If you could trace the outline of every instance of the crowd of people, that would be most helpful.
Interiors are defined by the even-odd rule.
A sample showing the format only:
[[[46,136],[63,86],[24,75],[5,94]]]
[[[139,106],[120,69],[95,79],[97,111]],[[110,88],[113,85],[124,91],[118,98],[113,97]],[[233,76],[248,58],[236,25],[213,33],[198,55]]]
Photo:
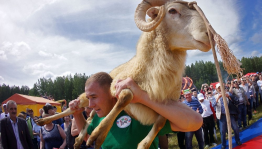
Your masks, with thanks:
[[[0,148],[9,149],[13,148],[22,149],[73,149],[74,142],[79,133],[77,129],[76,124],[72,115],[66,116],[62,119],[58,119],[43,126],[37,126],[36,121],[40,118],[42,118],[57,114],[56,110],[57,108],[48,103],[39,110],[39,117],[35,115],[33,110],[28,108],[24,111],[17,113],[17,106],[15,101],[10,100],[5,104],[3,106],[4,112],[2,113],[0,118],[1,125],[0,129],[1,133],[1,141]],[[83,113],[86,120],[92,110],[91,108],[86,107]],[[82,149],[86,149],[85,141],[81,146]],[[67,108],[63,108],[64,110]]]
[[[225,106],[222,95],[221,88],[223,87],[226,93],[227,103],[230,115],[231,122],[231,126],[234,132],[235,138],[237,145],[241,145],[242,144],[239,136],[239,132],[247,127],[249,119],[250,121],[253,115],[257,113],[256,109],[262,101],[261,97],[262,93],[261,89],[262,83],[262,78],[261,74],[257,73],[249,76],[245,76],[239,79],[235,79],[231,80],[226,83],[222,84],[218,83],[215,86],[206,84],[207,83],[202,84],[201,90],[197,91],[195,88],[191,90],[183,90],[180,99],[181,102],[189,106],[203,117],[203,123],[202,127],[198,130],[193,132],[179,132],[177,136],[178,136],[178,144],[181,149],[192,149],[192,135],[195,134],[200,149],[207,148],[211,146],[217,146],[216,142],[214,138],[214,134],[218,128],[221,136],[222,149],[226,148],[226,144],[227,122],[226,117]]]
[[[202,149],[217,145],[215,138],[216,129],[220,130],[222,148],[226,148],[226,143],[227,123],[225,113],[225,105],[223,101],[221,91],[222,87],[225,89],[231,121],[231,126],[234,132],[235,140],[238,145],[242,144],[239,136],[239,132],[248,126],[248,120],[252,119],[252,115],[257,113],[256,109],[259,104],[259,96],[262,103],[261,94],[262,76],[258,74],[228,81],[224,84],[217,83],[214,87],[213,85],[203,84],[200,91],[193,89],[189,89],[183,90],[179,100],[181,102],[173,102],[166,104],[159,104],[151,101],[146,93],[130,78],[118,81],[116,88],[116,94],[117,98],[122,89],[129,88],[133,93],[133,98],[132,103],[140,103],[153,109],[167,119],[167,121],[159,133],[159,140],[155,139],[150,148],[156,148],[167,149],[168,143],[166,134],[173,132],[177,132],[178,144],[181,149],[192,149],[192,141],[194,133],[198,143],[199,149]],[[88,134],[81,146],[81,148],[93,149],[92,145],[87,147],[86,142],[89,136],[111,110],[117,102],[116,98],[112,96],[109,90],[112,79],[107,73],[98,73],[91,76],[87,81],[85,85],[85,93],[89,100],[89,106],[84,109],[78,107],[80,99],[72,100],[69,104],[69,109],[77,111],[72,115],[66,116],[62,119],[59,119],[39,127],[35,122],[40,118],[42,118],[57,114],[56,107],[48,103],[38,111],[27,108],[25,112],[17,113],[17,106],[15,101],[10,100],[5,104],[3,104],[4,112],[0,115],[1,146],[5,149],[13,148],[22,149],[55,149],[72,149],[76,138],[83,127],[92,110],[96,111],[94,118],[87,130]],[[123,110],[116,118],[101,148],[136,148],[137,144],[148,134],[152,127],[143,125],[126,113]],[[123,125],[118,123],[123,118],[128,119]],[[34,112],[39,112],[39,117],[35,116]],[[61,109],[65,110],[66,106]],[[177,119],[181,120],[178,123]]]

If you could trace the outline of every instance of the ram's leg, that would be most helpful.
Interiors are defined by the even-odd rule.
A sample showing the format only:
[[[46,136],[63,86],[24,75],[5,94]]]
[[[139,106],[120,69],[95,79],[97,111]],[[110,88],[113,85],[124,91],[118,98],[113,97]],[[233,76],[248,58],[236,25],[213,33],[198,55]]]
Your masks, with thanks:
[[[58,114],[57,114],[47,117],[39,119],[36,121],[37,125],[42,126],[51,122],[58,119],[69,115],[74,113],[74,111],[73,111],[69,108],[64,111]],[[79,106],[80,108],[85,107],[87,107],[89,105],[89,101],[86,97],[86,95],[87,94],[83,93],[77,98],[80,99],[80,103]]]
[[[69,108],[67,109],[61,113],[50,116],[43,118],[39,118],[41,119],[36,120],[36,124],[40,126],[42,126],[51,122],[58,119],[69,115],[74,113],[74,111]]]
[[[125,107],[127,105],[128,105],[133,98],[133,94],[130,89],[126,89],[122,90],[119,96],[119,98],[117,102],[113,108],[110,112],[101,122],[93,131],[91,135],[87,141],[87,145],[92,145],[92,144],[95,140],[95,149],[100,149],[100,148],[106,137],[114,122],[114,121],[119,114]]]
[[[149,148],[151,145],[153,141],[157,135],[158,133],[163,127],[165,125],[166,119],[160,115],[159,115],[157,119],[152,128],[146,137],[138,144],[138,148],[136,149],[149,149]]]
[[[74,149],[79,149],[84,139],[87,134],[87,131],[88,127],[90,124],[95,114],[95,112],[93,109],[91,113],[90,112],[90,117],[86,120],[86,124],[85,125],[81,131],[78,136],[75,140]]]

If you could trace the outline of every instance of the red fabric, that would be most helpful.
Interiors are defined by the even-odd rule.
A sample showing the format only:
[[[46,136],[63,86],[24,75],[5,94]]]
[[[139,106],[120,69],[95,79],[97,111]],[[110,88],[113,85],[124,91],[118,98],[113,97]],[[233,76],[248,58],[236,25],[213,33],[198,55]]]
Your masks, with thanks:
[[[234,149],[261,149],[262,147],[262,135],[257,137],[256,137],[244,143],[240,146],[235,147]]]
[[[216,84],[220,82],[213,82],[215,83],[210,83],[210,85],[213,85],[213,88],[216,88]]]
[[[244,76],[257,75],[257,73],[253,72],[249,73],[248,73],[245,75]]]
[[[216,120],[216,115],[213,107],[210,101],[210,106],[211,110],[213,113],[214,120]]]

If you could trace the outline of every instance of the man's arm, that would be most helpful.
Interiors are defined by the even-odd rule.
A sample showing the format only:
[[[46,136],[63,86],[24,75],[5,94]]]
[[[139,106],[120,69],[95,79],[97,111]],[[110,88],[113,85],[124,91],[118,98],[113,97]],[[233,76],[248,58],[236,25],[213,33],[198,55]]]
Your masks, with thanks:
[[[75,100],[73,100],[69,102],[69,107],[71,110],[75,110],[74,114],[73,112],[74,120],[76,125],[75,124],[74,128],[76,127],[78,132],[78,135],[84,126],[86,122],[86,121],[82,113],[84,109],[85,108],[79,108],[78,106],[80,102],[80,100],[78,99]],[[87,140],[86,136],[84,140],[86,141]],[[73,127],[73,122],[72,124],[72,129]],[[72,135],[72,132],[71,133]]]
[[[166,104],[162,103],[152,102],[154,101],[150,100],[148,94],[139,87],[131,78],[127,78],[126,80],[119,80],[116,85],[116,96],[118,96],[122,89],[129,88],[133,93],[133,98],[132,103],[140,103],[145,105],[149,107],[170,121],[171,129],[174,131],[182,131],[184,132],[189,131],[193,131],[197,130],[202,126],[203,120],[200,114],[196,112],[186,105],[180,102],[176,101],[169,101]]]

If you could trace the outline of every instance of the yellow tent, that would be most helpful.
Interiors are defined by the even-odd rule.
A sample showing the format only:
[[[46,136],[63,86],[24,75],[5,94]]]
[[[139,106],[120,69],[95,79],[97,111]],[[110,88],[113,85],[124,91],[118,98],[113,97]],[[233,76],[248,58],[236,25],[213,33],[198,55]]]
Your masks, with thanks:
[[[14,94],[14,95],[10,97],[4,101],[3,100],[2,105],[6,103],[10,100],[12,100],[16,102],[17,106],[17,114],[18,114],[23,111],[26,112],[26,109],[29,108],[33,110],[35,116],[40,116],[39,109],[43,108],[43,107],[46,103],[50,103],[52,106],[56,106],[57,108],[57,112],[61,112],[61,103],[56,102],[51,100],[46,99],[42,97],[38,97],[25,95],[21,94]]]

